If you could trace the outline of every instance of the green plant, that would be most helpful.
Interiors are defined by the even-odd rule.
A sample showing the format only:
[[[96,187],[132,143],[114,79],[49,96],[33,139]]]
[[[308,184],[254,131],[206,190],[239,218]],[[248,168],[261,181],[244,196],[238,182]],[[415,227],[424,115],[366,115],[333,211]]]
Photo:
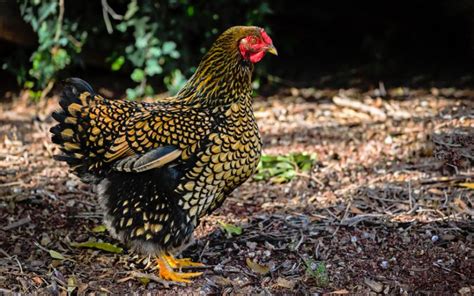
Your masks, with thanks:
[[[20,72],[21,77],[17,80],[24,83],[24,86],[29,89],[34,99],[39,98],[52,88],[57,72],[67,67],[71,62],[73,56],[80,53],[87,36],[87,31],[79,30],[77,23],[64,18],[64,0],[56,1],[23,0],[19,2],[20,6],[20,10],[24,20],[30,24],[33,30],[37,33],[39,45],[30,57],[31,67],[27,74],[24,72]]]
[[[329,282],[329,278],[326,266],[323,262],[317,262],[311,259],[305,259],[304,262],[306,266],[306,274],[315,281],[317,286],[323,287],[327,286]]]
[[[250,24],[263,25],[265,16],[272,13],[268,0],[257,2],[242,0],[228,2],[224,1],[156,0],[118,0],[108,4],[106,0],[100,1],[81,2],[69,0],[18,0],[22,17],[31,26],[38,36],[38,45],[29,56],[30,67],[24,67],[28,63],[23,59],[18,63],[19,53],[13,53],[2,63],[2,68],[16,74],[18,83],[30,89],[34,98],[38,98],[48,92],[59,77],[68,75],[67,71],[72,70],[71,66],[86,66],[90,56],[103,57],[102,63],[113,72],[118,71],[127,74],[136,86],[128,89],[127,94],[131,99],[154,94],[156,86],[165,85],[172,95],[177,92],[194,70],[201,57],[207,50],[216,36],[226,28],[235,24]]]
[[[292,153],[288,155],[262,155],[261,160],[259,164],[257,173],[252,177],[256,180],[269,180],[274,183],[284,183],[290,181],[299,174],[310,172],[317,158],[316,154],[300,153]]]

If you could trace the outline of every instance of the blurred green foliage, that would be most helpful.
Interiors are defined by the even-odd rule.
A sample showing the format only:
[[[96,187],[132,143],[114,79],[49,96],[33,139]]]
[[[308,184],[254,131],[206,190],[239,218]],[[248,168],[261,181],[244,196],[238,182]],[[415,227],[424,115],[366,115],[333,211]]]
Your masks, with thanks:
[[[317,159],[317,154],[301,153],[291,153],[287,155],[262,155],[257,172],[253,177],[256,180],[269,180],[273,183],[279,184],[288,182],[290,181],[299,174],[306,174],[310,172]]]
[[[253,24],[263,26],[263,19],[272,12],[268,0],[258,1],[243,0],[233,1],[149,0],[129,0],[80,2],[69,0],[18,0],[22,17],[31,26],[38,36],[38,45],[29,58],[29,68],[17,67],[28,63],[17,63],[21,53],[14,53],[1,67],[15,73],[19,84],[31,90],[33,97],[38,98],[44,91],[48,91],[57,79],[70,74],[67,70],[75,66],[83,66],[88,63],[88,56],[101,57],[101,62],[112,70],[127,73],[136,86],[127,90],[127,96],[131,99],[154,94],[156,90],[152,87],[158,81],[166,86],[171,93],[176,93],[193,71],[200,59],[217,35],[228,27],[237,24]]]

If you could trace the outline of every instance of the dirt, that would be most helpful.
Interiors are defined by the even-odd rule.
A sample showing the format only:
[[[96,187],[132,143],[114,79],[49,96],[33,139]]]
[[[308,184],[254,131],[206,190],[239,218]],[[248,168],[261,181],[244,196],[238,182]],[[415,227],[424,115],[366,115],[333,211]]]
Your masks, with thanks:
[[[25,293],[63,294],[147,292],[159,294],[308,294],[469,295],[474,293],[474,234],[472,189],[474,153],[474,91],[467,89],[411,89],[403,88],[362,90],[306,89],[283,89],[273,96],[255,99],[255,111],[263,137],[265,154],[287,154],[291,152],[317,153],[317,160],[310,173],[302,173],[288,183],[249,180],[232,194],[218,211],[204,219],[196,232],[196,242],[182,254],[205,263],[202,276],[188,285],[161,282],[154,277],[155,271],[146,264],[147,260],[131,253],[100,228],[102,215],[93,188],[82,183],[51,156],[59,151],[50,141],[48,129],[53,123],[49,113],[57,107],[57,96],[40,105],[31,105],[24,94],[12,103],[0,105],[0,293],[20,292]],[[73,247],[72,244],[91,240],[110,243],[125,249],[120,254],[94,249]],[[230,235],[221,228],[219,221],[241,227],[242,233]]]

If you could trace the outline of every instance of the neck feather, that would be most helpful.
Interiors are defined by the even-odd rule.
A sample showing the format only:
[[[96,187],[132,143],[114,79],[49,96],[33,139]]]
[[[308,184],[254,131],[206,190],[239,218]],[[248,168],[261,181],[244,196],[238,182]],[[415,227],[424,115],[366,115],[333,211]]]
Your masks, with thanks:
[[[194,74],[176,96],[177,101],[189,105],[199,105],[203,107],[213,107],[221,105],[225,105],[242,100],[251,99],[252,90],[251,81],[251,77],[253,69],[253,64],[242,59],[238,50],[224,44],[215,43],[211,49],[203,58]]]

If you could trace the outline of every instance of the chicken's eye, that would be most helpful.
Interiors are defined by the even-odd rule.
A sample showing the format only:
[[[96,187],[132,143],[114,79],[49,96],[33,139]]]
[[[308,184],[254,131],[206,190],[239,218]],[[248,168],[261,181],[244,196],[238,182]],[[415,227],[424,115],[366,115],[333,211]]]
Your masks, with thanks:
[[[256,44],[258,42],[256,37],[254,36],[249,36],[249,43],[252,45]]]

